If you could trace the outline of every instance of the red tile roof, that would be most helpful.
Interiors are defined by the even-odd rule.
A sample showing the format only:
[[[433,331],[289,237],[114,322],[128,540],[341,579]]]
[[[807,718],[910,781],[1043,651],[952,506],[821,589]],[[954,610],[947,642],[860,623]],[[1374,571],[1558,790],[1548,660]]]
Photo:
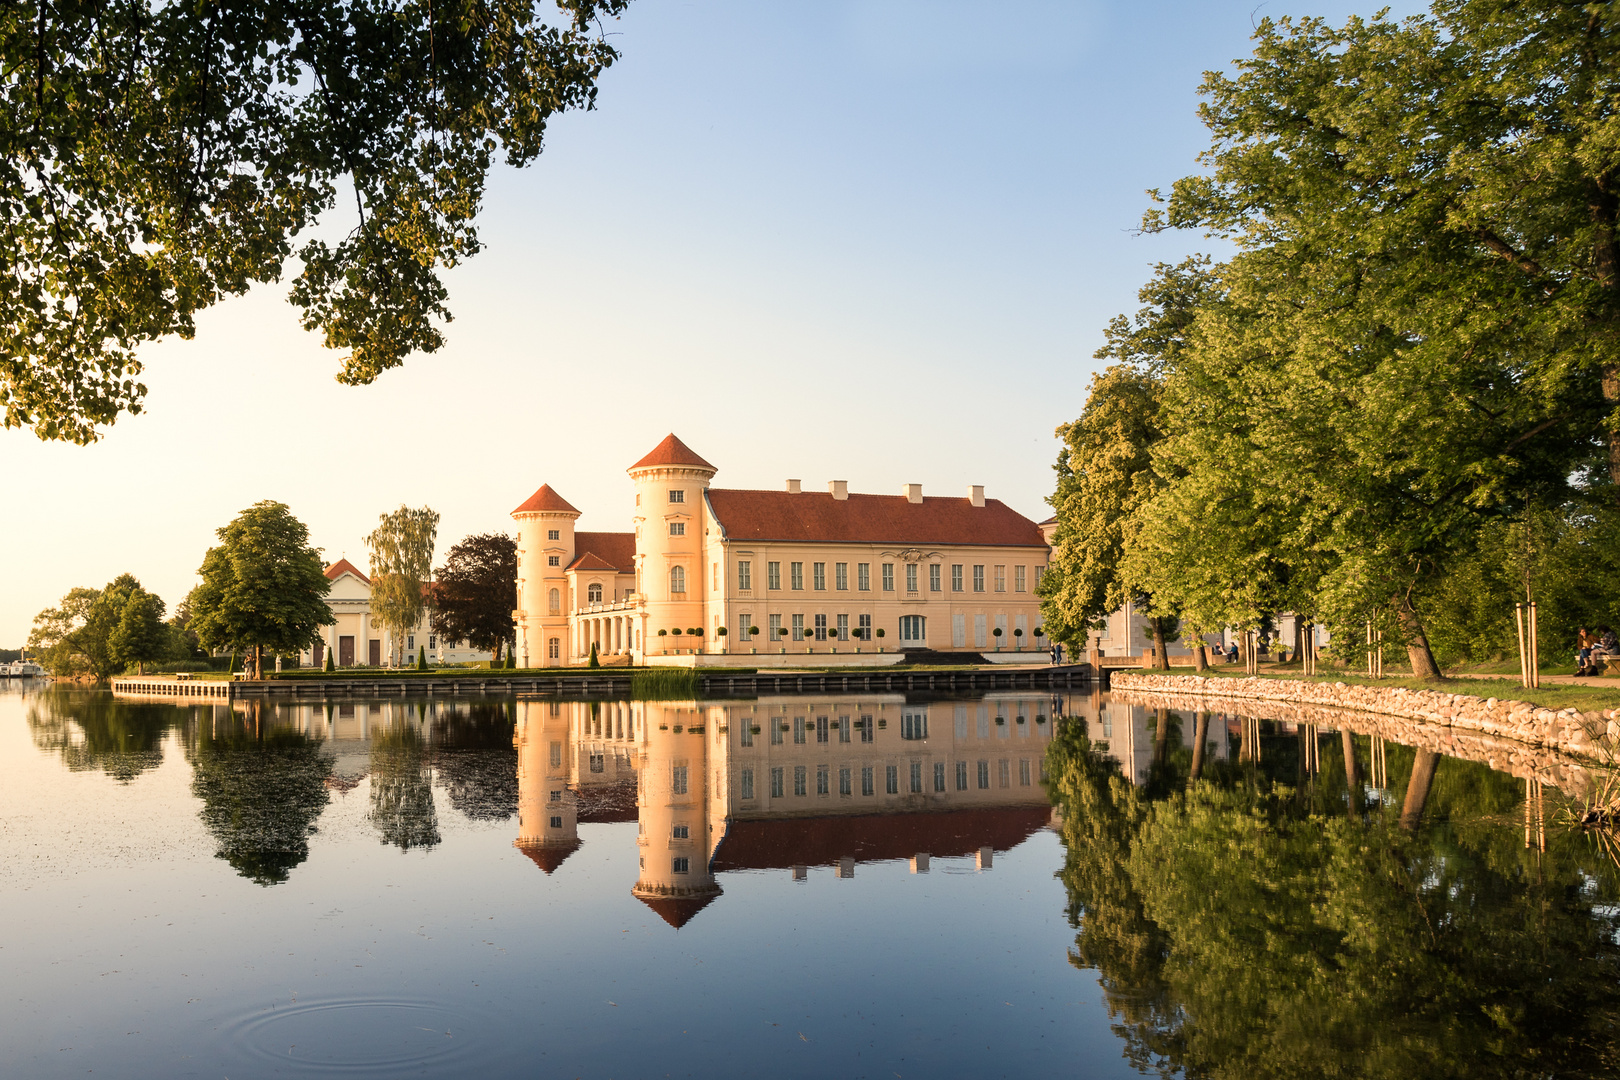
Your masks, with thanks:
[[[714,466],[699,456],[671,433],[651,451],[631,467],[629,471],[648,467],[663,466],[694,466],[714,471],[718,471]]]
[[[704,895],[689,897],[655,896],[638,896],[638,898],[674,928],[679,929],[691,920],[700,911],[715,899],[719,892]]]
[[[549,876],[581,845],[578,839],[566,843],[551,845],[516,843],[520,851],[527,856],[544,872]]]
[[[531,497],[512,512],[513,516],[524,513],[539,512],[563,512],[579,514],[577,510],[545,483]]]
[[[634,572],[635,538],[633,533],[575,531],[574,535],[576,558],[569,568],[580,568],[603,569],[603,565],[586,567],[582,564],[587,555],[593,555],[608,568],[627,573]]]
[[[899,814],[732,820],[711,862],[711,872],[778,869],[796,865],[830,865],[847,856],[863,862],[906,859],[920,853],[941,857],[968,856],[987,846],[999,851],[1013,848],[1050,823],[1051,809],[1046,806],[1017,806]]]
[[[345,558],[340,558],[337,562],[327,567],[324,575],[330,580],[335,580],[346,572],[352,574],[367,585],[371,584],[370,579]]]
[[[587,552],[574,560],[566,569],[573,570],[603,570],[616,571],[614,565],[591,552]]]
[[[710,489],[706,495],[729,541],[767,540],[908,545],[1047,546],[1037,524],[995,499],[986,500],[983,507],[974,507],[967,498],[929,497],[916,504],[901,496],[850,494],[846,500],[835,499],[831,493]]]

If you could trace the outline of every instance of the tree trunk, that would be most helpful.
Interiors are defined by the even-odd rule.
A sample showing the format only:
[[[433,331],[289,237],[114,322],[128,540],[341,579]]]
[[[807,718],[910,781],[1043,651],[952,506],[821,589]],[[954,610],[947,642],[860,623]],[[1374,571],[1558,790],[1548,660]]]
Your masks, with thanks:
[[[1199,779],[1201,775],[1209,724],[1209,711],[1200,711],[1195,726],[1195,736],[1190,773],[1190,779],[1195,780]]]
[[[1345,766],[1347,789],[1351,812],[1358,814],[1361,810],[1361,782],[1356,758],[1353,733],[1347,728],[1341,728],[1341,737]]]
[[[1421,819],[1431,787],[1439,756],[1436,752],[1419,748],[1416,753],[1416,757],[1406,793],[1400,820],[1401,827],[1409,831],[1415,829]]]
[[[1152,620],[1155,657],[1155,667],[1160,670],[1168,671],[1170,666],[1168,661],[1164,622],[1159,617]]]
[[[1401,597],[1397,603],[1398,616],[1407,641],[1407,650],[1414,678],[1440,680],[1445,678],[1433,656],[1419,616],[1411,604],[1409,594]]]
[[[1204,671],[1208,669],[1209,665],[1207,653],[1207,646],[1200,637],[1199,643],[1194,647],[1193,652],[1195,670],[1200,671]]]
[[[1305,620],[1300,614],[1296,613],[1294,619],[1294,639],[1293,652],[1296,659],[1301,663],[1302,671],[1304,670],[1305,644]]]
[[[262,679],[262,645],[255,644],[253,652],[253,679],[257,681]]]
[[[494,648],[492,666],[499,666],[502,658],[502,651],[504,642],[498,640]]]
[[[1167,710],[1161,708],[1155,710],[1155,738],[1153,756],[1154,764],[1163,764],[1166,758],[1168,739],[1168,719]]]

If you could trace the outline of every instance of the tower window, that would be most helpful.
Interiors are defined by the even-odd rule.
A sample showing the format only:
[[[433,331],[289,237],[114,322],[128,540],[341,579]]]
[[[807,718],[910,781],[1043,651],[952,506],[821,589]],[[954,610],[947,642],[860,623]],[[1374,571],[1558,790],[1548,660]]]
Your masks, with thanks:
[[[669,522],[669,536],[684,536],[686,527],[684,522]]]
[[[684,503],[684,490],[673,489],[668,492],[668,501],[671,503]]]
[[[550,819],[550,828],[559,829],[563,827],[563,819],[559,816],[552,816]]]
[[[552,567],[556,567],[560,566],[560,556],[552,555],[548,557],[547,564]]]
[[[670,569],[670,593],[675,594],[684,594],[686,590],[686,580],[685,569],[679,565]]]
[[[551,541],[556,541],[560,540],[560,530],[555,529],[547,530],[547,539]]]
[[[560,592],[557,588],[549,590],[549,610],[551,614],[559,614],[561,610],[561,601]]]
[[[688,825],[673,825],[672,832],[672,839],[689,839],[690,834]]]
[[[672,863],[672,872],[679,874],[686,874],[690,872],[689,867],[689,858],[685,857],[675,857]]]

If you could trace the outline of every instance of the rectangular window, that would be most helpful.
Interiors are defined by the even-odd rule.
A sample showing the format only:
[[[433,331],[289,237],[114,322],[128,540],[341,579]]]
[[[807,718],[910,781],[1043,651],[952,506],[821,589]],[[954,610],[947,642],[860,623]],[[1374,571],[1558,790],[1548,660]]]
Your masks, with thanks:
[[[752,747],[754,743],[754,727],[756,718],[748,717],[742,719],[739,726],[740,734],[740,745],[744,747]]]
[[[818,716],[815,721],[816,737],[817,744],[825,744],[829,742],[829,735],[830,729],[829,718],[825,716]]]
[[[990,784],[989,761],[981,759],[977,763],[977,787],[982,790],[989,788]]]
[[[751,800],[755,797],[754,792],[754,773],[752,769],[743,769],[741,772],[741,798],[745,800]]]
[[[768,617],[768,640],[773,642],[780,640],[783,634],[782,620],[782,616],[778,614],[773,614]]]
[[[672,869],[674,873],[683,874],[689,873],[689,857],[677,857],[672,860]]]
[[[997,564],[994,568],[995,591],[1001,593],[1006,591],[1006,566],[1003,564]]]
[[[848,578],[848,562],[837,562],[834,567],[835,575],[834,581],[836,590],[847,591],[849,587]]]
[[[688,825],[674,825],[672,828],[672,839],[690,839],[690,829]]]
[[[804,616],[801,614],[793,614],[791,618],[792,640],[797,641],[803,641],[805,636],[804,627]]]
[[[938,793],[942,793],[946,791],[946,765],[942,762],[935,762],[933,772],[934,783],[933,790]]]
[[[794,590],[803,590],[804,586],[804,563],[799,561],[790,562],[790,588]]]
[[[672,770],[672,794],[687,794],[688,786],[688,768],[684,766],[674,766]]]
[[[930,564],[929,569],[929,587],[931,592],[942,592],[942,566],[939,564]]]
[[[906,591],[914,593],[918,591],[918,566],[914,563],[907,563],[905,569]]]
[[[962,592],[964,587],[963,568],[963,564],[952,564],[951,569],[951,587],[953,592]]]
[[[858,617],[859,640],[868,641],[872,639],[872,617],[868,614],[863,614]]]
[[[1019,782],[1020,786],[1031,786],[1031,764],[1028,758],[1019,760]]]
[[[793,721],[793,740],[796,745],[805,745],[807,742],[807,725],[805,717],[795,717]]]
[[[886,768],[886,793],[896,796],[899,792],[898,769],[897,765],[888,765]]]
[[[562,742],[552,742],[550,745],[550,766],[556,768],[561,766],[562,750]]]
[[[821,765],[817,767],[817,796],[824,796],[830,794],[830,778],[829,767],[825,765]]]
[[[861,772],[862,780],[862,787],[861,794],[864,796],[872,796],[875,794],[874,783],[874,770],[870,767],[863,767]]]
[[[781,566],[779,561],[767,561],[767,588],[773,590],[777,590],[781,589]]]
[[[773,717],[768,721],[770,729],[772,745],[783,745],[784,730],[787,726],[787,720],[783,717]]]
[[[964,648],[967,644],[966,617],[964,613],[952,613],[952,646],[958,648]]]
[[[738,620],[738,630],[737,637],[740,642],[747,642],[752,640],[752,622],[751,615],[747,613],[739,613]]]
[[[669,522],[669,536],[685,536],[685,522]]]
[[[807,766],[794,766],[794,795],[801,797],[807,795]]]
[[[849,618],[847,614],[841,614],[837,615],[837,623],[836,636],[838,641],[845,641],[849,640]]]
[[[956,790],[963,791],[968,790],[968,763],[965,761],[957,761],[955,767]]]
[[[737,565],[738,573],[738,590],[743,591],[751,591],[752,587],[751,578],[751,560],[740,560]]]
[[[560,565],[560,556],[553,555],[548,557],[548,566],[556,567]]]
[[[852,770],[849,768],[841,768],[839,771],[839,796],[848,797],[852,795]]]
[[[870,564],[863,562],[857,564],[857,589],[860,591],[870,591],[871,585]]]
[[[981,593],[985,591],[985,567],[981,564],[975,564],[973,567],[973,591],[977,593]]]
[[[416,644],[414,635],[408,635],[407,644],[407,648],[412,651],[415,651]]]
[[[1026,586],[1026,566],[1019,565],[1014,567],[1014,591],[1018,593],[1023,593],[1027,591]]]
[[[771,797],[776,798],[782,798],[784,793],[783,790],[783,769],[779,767],[770,769],[771,783]]]
[[[826,562],[814,562],[812,565],[813,588],[818,591],[825,591],[827,586],[826,583]]]
[[[922,762],[913,760],[910,764],[909,789],[910,793],[919,794],[923,793],[923,777]]]
[[[684,503],[684,490],[679,490],[673,489],[668,491],[668,501],[671,503]]]
[[[560,540],[560,530],[553,529],[547,531],[547,539],[553,541]]]
[[[998,786],[1002,788],[1006,788],[1010,786],[1010,771],[1008,759],[998,759]]]
[[[968,710],[966,705],[956,705],[954,709],[955,737],[959,740],[966,740],[968,733],[967,714]]]
[[[827,638],[827,616],[824,614],[816,614],[814,617],[814,632],[815,640],[824,642]]]
[[[983,614],[975,614],[973,618],[974,636],[974,647],[979,648],[984,648],[988,646],[987,616]]]
[[[916,709],[908,708],[902,712],[902,740],[926,740],[928,736],[928,715],[926,709]]]
[[[875,735],[875,722],[872,716],[868,714],[863,714],[860,718],[859,725],[861,732],[861,743],[873,743]]]
[[[881,563],[882,591],[895,591],[894,565],[892,563]]]
[[[847,744],[851,742],[850,733],[851,724],[849,716],[845,715],[838,718],[837,726],[839,734],[838,741],[842,744]]]
[[[721,583],[720,580],[720,562],[712,562],[711,583],[711,591],[719,591]]]

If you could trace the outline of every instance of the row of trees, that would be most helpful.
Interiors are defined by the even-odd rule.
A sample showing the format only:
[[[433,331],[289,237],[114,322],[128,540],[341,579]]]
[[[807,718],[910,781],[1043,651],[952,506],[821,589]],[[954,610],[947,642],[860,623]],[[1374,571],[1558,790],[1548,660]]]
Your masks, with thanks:
[[[1094,622],[1129,598],[1162,629],[1258,628],[1268,615],[1289,610],[1328,623],[1353,655],[1368,619],[1406,648],[1415,674],[1438,676],[1441,661],[1484,659],[1513,648],[1512,602],[1531,594],[1542,600],[1546,649],[1563,652],[1577,623],[1605,622],[1620,600],[1620,187],[1620,102],[1610,90],[1620,72],[1620,11],[1565,5],[1443,0],[1426,17],[1354,19],[1338,30],[1318,20],[1260,22],[1254,54],[1229,74],[1206,75],[1201,116],[1214,136],[1202,174],[1182,180],[1144,217],[1145,230],[1197,229],[1236,248],[1225,262],[1199,257],[1157,268],[1137,316],[1112,322],[1083,416],[1059,430],[1056,554],[1041,586],[1049,634],[1078,645]]]
[[[319,549],[309,546],[307,529],[281,502],[265,501],[250,507],[217,533],[220,543],[208,551],[199,570],[200,580],[171,619],[164,621],[165,602],[127,573],[100,589],[76,588],[36,618],[27,644],[53,673],[103,678],[154,662],[189,660],[211,650],[242,650],[254,677],[262,674],[266,655],[295,655],[320,641],[322,628],[335,622],[326,599],[330,588]],[[428,609],[435,634],[499,654],[513,634],[516,581],[516,542],[503,534],[473,535],[451,549],[435,583],[430,580],[438,514],[427,508],[382,514],[379,526],[367,539],[372,561],[372,616],[392,631],[396,646]]]

